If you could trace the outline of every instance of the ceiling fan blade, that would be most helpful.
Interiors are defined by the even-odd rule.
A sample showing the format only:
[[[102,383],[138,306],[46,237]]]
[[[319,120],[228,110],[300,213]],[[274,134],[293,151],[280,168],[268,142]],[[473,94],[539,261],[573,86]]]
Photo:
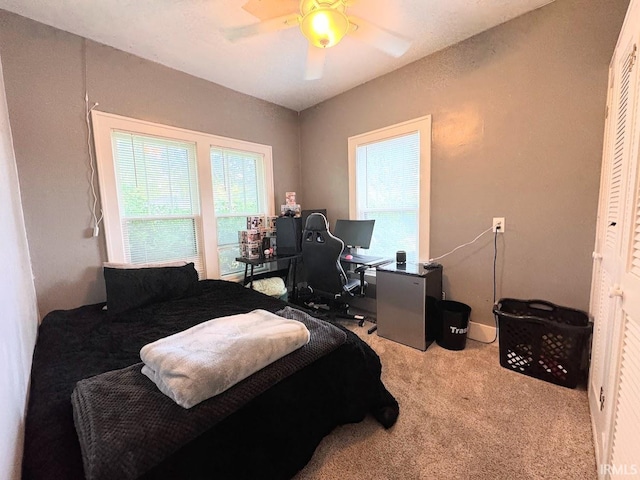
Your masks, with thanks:
[[[305,74],[305,80],[314,80],[322,78],[326,56],[326,49],[316,47],[309,43],[308,45],[306,69]]]
[[[349,15],[349,21],[355,28],[348,33],[358,39],[367,43],[389,55],[397,58],[403,55],[408,50],[411,45],[412,41],[399,35],[386,30],[371,23],[361,18]]]
[[[229,41],[234,42],[241,39],[261,34],[274,32],[297,26],[299,25],[298,14],[294,13],[249,25],[224,29],[222,31],[223,34]]]
[[[300,0],[248,0],[241,8],[246,11],[261,21],[264,21],[269,19],[287,15],[291,12],[299,12]]]

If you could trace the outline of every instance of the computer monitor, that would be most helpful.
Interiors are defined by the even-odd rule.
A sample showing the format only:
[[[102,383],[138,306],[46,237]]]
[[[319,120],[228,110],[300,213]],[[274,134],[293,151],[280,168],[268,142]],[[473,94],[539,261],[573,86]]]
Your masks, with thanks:
[[[370,246],[375,220],[353,220],[337,219],[333,234],[344,242],[346,248],[359,248],[368,249]]]
[[[320,213],[327,217],[327,210],[325,209],[308,209],[306,210],[302,210],[301,212],[302,226],[303,231],[305,229],[306,221],[309,215],[313,213]]]

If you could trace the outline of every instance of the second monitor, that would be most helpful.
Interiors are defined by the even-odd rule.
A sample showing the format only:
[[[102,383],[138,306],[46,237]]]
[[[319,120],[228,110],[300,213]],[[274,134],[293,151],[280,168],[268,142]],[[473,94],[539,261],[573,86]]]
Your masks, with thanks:
[[[368,249],[370,246],[375,220],[353,220],[337,219],[333,234],[344,242],[346,248],[359,248]]]

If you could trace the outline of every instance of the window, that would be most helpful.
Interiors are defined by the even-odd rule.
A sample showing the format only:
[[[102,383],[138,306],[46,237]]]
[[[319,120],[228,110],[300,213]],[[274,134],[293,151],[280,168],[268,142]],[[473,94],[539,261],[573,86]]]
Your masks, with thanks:
[[[264,170],[264,164],[262,156],[254,153],[217,148],[212,148],[210,153],[213,176],[213,186],[215,202],[215,210],[220,268],[221,275],[236,273],[244,270],[244,264],[240,265],[235,259],[239,254],[238,230],[246,230],[246,216],[257,216],[265,213]]]
[[[112,138],[120,219],[126,261],[132,263],[148,263],[165,261],[178,258],[194,262],[198,271],[203,272],[202,258],[199,254],[198,222],[200,217],[195,152],[195,144],[180,142],[116,131],[112,131]]]
[[[429,116],[349,138],[350,217],[356,219],[376,219],[370,250],[365,254],[388,257],[394,256],[397,250],[406,250],[408,262],[417,262],[429,258],[430,150],[431,120]]]
[[[274,210],[271,147],[141,121],[93,111],[92,115],[108,257],[111,262],[144,263],[175,260],[194,262],[201,278],[233,278],[242,270],[235,259],[239,254],[237,232],[246,228],[246,215],[272,215]]]

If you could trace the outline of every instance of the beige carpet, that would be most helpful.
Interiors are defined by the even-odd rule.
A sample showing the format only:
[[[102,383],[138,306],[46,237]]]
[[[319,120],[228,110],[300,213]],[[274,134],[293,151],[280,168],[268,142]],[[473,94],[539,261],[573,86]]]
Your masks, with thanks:
[[[296,476],[296,480],[323,479],[331,480],[370,479],[575,479],[585,480],[597,478],[586,391],[581,386],[574,390],[554,385],[500,368],[498,346],[469,341],[464,351],[449,351],[433,343],[425,353],[365,332],[369,324],[362,328],[345,323],[372,346],[382,359],[384,383],[400,404],[400,416],[395,426],[386,431],[370,416],[360,423],[339,427],[323,440],[309,464]]]

